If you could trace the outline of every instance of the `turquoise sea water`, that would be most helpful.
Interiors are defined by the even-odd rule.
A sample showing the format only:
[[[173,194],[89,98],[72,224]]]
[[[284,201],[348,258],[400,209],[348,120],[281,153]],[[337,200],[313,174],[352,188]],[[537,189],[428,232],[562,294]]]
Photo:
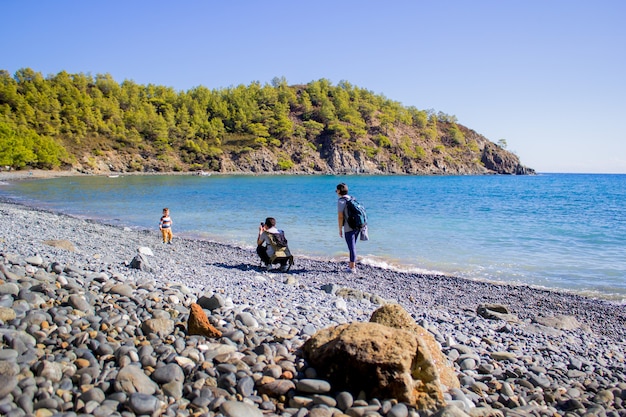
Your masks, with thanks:
[[[473,279],[526,284],[565,290],[622,301],[626,300],[626,175],[574,174],[541,174],[534,176],[160,176],[72,177],[0,184],[0,195],[28,204],[117,224],[155,229],[155,245],[159,243],[158,223],[163,207],[169,206],[176,234],[253,247],[259,223],[269,216],[277,217],[279,227],[285,230],[292,250],[296,255],[345,260],[347,253],[345,242],[337,235],[335,184],[346,181],[352,194],[368,208],[370,241],[357,243],[361,262],[422,272],[444,273]]]

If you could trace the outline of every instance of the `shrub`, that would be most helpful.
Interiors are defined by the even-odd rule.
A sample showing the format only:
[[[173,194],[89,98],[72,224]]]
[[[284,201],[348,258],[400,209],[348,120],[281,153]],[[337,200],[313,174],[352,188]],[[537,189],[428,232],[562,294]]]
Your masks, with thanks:
[[[294,167],[294,162],[290,159],[284,157],[280,157],[277,164],[280,170],[285,171],[290,169]]]
[[[390,139],[386,136],[379,134],[374,139],[378,145],[379,146],[385,148],[391,148],[392,145]]]

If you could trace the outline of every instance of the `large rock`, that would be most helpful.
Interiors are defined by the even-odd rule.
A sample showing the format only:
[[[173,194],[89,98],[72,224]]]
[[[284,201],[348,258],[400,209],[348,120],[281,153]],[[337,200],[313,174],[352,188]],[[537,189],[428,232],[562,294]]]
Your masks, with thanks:
[[[420,366],[425,369],[434,368],[427,372],[432,372],[438,376],[440,382],[448,388],[459,388],[460,384],[453,367],[442,352],[440,346],[432,334],[422,327],[417,324],[406,310],[397,304],[387,304],[374,311],[370,319],[370,321],[391,327],[411,331],[417,336],[420,347],[420,351],[418,357],[422,362]]]
[[[510,313],[507,307],[503,305],[497,304],[480,304],[477,308],[477,314],[482,317],[491,320],[503,320],[509,322],[514,323],[519,321],[518,317],[514,314]]]
[[[199,304],[194,303],[191,305],[191,309],[188,321],[188,325],[187,327],[189,335],[201,335],[207,337],[221,337],[222,333],[217,329],[209,323],[208,318],[202,308]]]
[[[133,259],[130,263],[129,267],[136,269],[146,272],[152,272],[152,269],[153,270],[144,254],[138,253]]]
[[[390,398],[413,405],[420,409],[438,409],[445,405],[441,375],[443,374],[449,387],[458,387],[459,383],[452,369],[445,359],[433,337],[417,325],[401,306],[383,306],[372,315],[372,322],[346,324],[328,328],[319,331],[303,345],[303,351],[306,358],[317,371],[331,382],[334,391],[346,390],[358,395],[361,390],[371,397]]]

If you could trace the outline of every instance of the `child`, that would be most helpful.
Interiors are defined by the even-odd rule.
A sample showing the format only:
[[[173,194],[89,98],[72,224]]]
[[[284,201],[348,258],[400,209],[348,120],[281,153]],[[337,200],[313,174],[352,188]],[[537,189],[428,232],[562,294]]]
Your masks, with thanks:
[[[160,220],[159,228],[161,231],[163,239],[163,243],[171,244],[173,236],[171,228],[172,224],[172,220],[171,220],[169,212],[169,208],[163,208],[163,215]]]

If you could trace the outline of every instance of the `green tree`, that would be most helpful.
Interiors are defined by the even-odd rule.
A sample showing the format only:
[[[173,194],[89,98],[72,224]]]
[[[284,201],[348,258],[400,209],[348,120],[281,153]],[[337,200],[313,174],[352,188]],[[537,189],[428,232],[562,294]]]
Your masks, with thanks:
[[[0,121],[0,165],[13,167],[18,169],[28,167],[48,169],[60,166],[62,158],[67,158],[67,154],[64,148],[49,138],[39,136],[33,130],[26,128],[16,128],[5,121]]]

